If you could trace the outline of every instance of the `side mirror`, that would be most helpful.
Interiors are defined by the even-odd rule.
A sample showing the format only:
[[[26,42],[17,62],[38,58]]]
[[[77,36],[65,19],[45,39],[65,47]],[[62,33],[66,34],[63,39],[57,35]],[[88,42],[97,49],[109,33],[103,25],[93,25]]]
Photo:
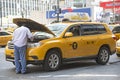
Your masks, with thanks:
[[[71,32],[66,32],[65,35],[65,37],[72,37],[73,35],[73,33]]]

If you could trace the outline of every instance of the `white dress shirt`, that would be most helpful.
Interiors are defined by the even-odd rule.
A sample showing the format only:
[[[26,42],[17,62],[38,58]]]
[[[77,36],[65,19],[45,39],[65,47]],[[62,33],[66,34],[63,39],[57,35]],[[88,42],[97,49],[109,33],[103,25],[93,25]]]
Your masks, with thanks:
[[[19,47],[21,47],[27,45],[27,39],[30,38],[28,39],[32,38],[32,34],[28,28],[23,26],[22,26],[18,28],[13,32],[13,41],[12,39],[13,44]]]

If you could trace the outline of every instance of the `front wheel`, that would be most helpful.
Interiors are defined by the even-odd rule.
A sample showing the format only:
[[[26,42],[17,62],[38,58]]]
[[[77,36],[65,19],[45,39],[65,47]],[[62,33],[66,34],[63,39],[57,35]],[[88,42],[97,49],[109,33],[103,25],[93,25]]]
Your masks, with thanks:
[[[45,71],[54,71],[58,69],[59,69],[59,68],[61,64],[61,59],[60,52],[57,50],[52,50],[48,51],[48,52],[45,59],[44,63],[44,67],[43,65]]]
[[[109,61],[110,53],[109,49],[106,47],[101,47],[99,51],[98,55],[96,59],[96,62],[99,64],[104,65]]]

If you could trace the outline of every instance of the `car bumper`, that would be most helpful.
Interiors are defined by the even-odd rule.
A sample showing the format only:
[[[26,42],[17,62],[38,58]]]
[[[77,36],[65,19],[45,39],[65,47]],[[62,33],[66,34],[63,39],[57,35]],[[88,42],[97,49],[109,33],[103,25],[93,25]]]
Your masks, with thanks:
[[[33,64],[38,65],[43,64],[43,60],[26,60],[27,62],[27,64]],[[12,62],[16,61],[14,59],[14,57],[12,57],[9,55],[6,56],[6,61]]]
[[[116,50],[116,54],[119,58],[120,56],[120,47],[117,47]]]

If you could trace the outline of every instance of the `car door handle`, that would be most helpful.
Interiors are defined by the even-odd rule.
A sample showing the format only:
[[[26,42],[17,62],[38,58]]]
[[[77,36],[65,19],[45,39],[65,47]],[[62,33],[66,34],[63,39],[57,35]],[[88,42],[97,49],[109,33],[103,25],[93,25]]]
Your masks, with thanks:
[[[95,41],[89,41],[91,42],[87,41],[87,44],[94,44]]]
[[[87,44],[89,44],[91,43],[87,41]]]
[[[94,44],[94,41],[90,42],[93,44]]]

